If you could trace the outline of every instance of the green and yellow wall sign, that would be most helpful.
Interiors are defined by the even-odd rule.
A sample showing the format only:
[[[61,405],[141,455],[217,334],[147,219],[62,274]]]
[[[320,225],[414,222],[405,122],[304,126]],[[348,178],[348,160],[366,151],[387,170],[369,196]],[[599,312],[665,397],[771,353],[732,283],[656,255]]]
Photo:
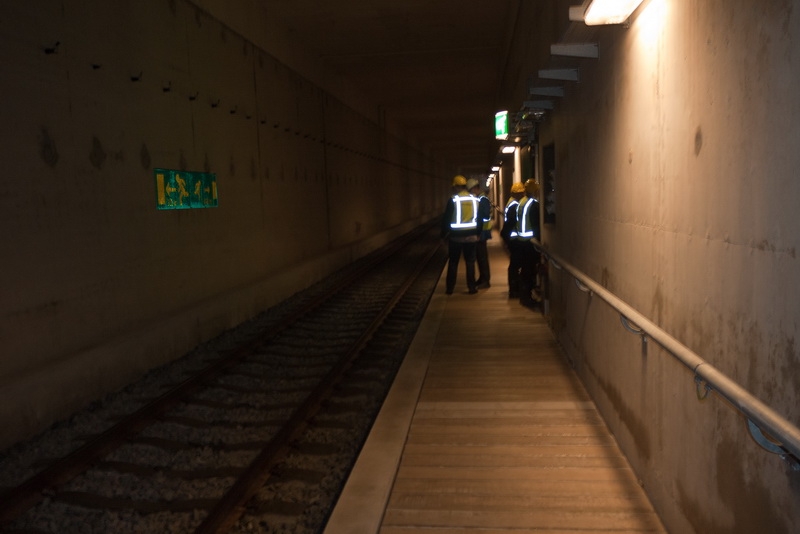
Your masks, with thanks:
[[[157,209],[162,210],[209,208],[218,206],[216,174],[208,173],[161,169],[154,169],[157,198]]]

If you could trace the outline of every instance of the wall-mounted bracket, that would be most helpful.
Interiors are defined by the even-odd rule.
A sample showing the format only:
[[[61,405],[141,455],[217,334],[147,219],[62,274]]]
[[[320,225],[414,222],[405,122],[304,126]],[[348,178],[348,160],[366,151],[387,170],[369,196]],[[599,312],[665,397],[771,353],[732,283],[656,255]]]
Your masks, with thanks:
[[[579,72],[577,68],[563,68],[559,69],[542,69],[537,72],[540,79],[550,79],[568,81],[579,81]]]
[[[699,376],[696,373],[694,378],[696,387],[696,392],[698,400],[703,401],[707,399],[712,389],[708,383]]]
[[[599,58],[599,49],[597,43],[560,43],[558,44],[551,44],[550,51],[551,55],[584,58]]]
[[[524,101],[523,105],[526,109],[533,110],[553,110],[554,106],[553,102],[549,100],[533,100],[531,101]]]
[[[564,88],[560,86],[549,86],[545,87],[529,87],[529,94],[532,96],[539,96],[560,97],[564,97]]]
[[[585,285],[576,278],[574,278],[574,281],[577,288],[581,291],[585,293],[588,293],[590,296],[594,294],[593,293],[589,287]]]
[[[647,344],[647,335],[645,331],[633,323],[626,317],[620,313],[620,320],[624,328],[628,331],[641,337],[642,344],[645,345]]]
[[[800,471],[800,461],[788,452],[782,445],[775,442],[766,436],[758,426],[748,419],[748,429],[751,435],[758,445],[767,451],[779,455],[782,459],[788,463],[793,471]]]

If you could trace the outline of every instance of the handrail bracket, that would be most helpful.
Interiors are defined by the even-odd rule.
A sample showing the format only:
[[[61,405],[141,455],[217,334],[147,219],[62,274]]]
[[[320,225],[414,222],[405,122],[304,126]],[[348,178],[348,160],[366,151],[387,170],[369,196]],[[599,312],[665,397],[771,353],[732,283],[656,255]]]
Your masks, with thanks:
[[[800,471],[800,461],[789,452],[780,444],[775,442],[764,434],[758,426],[749,419],[747,419],[748,429],[752,437],[756,442],[760,446],[767,451],[774,454],[778,454],[782,459],[788,463],[793,471]]]
[[[587,286],[581,282],[578,278],[574,278],[574,282],[577,288],[581,291],[585,293],[587,293],[591,296],[593,295],[593,291]]]
[[[697,374],[695,374],[694,380],[695,380],[697,396],[698,400],[702,401],[706,400],[708,396],[712,389],[708,382],[706,381]]]
[[[648,337],[644,329],[632,322],[624,315],[620,314],[620,320],[624,328],[631,333],[635,334],[640,336],[643,346],[646,346]]]

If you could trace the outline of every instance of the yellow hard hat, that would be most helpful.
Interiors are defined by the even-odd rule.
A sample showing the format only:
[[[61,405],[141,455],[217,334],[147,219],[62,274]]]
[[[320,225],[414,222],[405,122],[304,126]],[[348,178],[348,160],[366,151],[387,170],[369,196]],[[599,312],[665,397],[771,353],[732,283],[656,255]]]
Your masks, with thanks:
[[[525,182],[524,187],[526,194],[530,195],[534,195],[538,193],[539,189],[539,185],[532,179],[529,179]]]
[[[520,182],[516,182],[512,184],[511,189],[511,193],[517,194],[518,193],[522,193],[525,191],[525,187],[523,183]]]
[[[467,182],[466,178],[462,175],[456,175],[453,179],[453,186],[465,186]]]

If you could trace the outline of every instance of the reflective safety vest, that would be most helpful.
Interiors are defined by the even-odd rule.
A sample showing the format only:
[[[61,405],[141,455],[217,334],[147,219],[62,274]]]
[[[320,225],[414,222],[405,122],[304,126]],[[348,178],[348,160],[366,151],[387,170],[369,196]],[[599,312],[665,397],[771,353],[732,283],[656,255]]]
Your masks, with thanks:
[[[479,200],[465,191],[452,197],[454,204],[453,216],[450,223],[451,230],[466,230],[473,229],[477,230],[478,226],[477,220]]]
[[[513,197],[508,203],[505,209],[504,214],[504,219],[508,222],[508,213],[511,207],[516,206],[517,212],[519,211],[519,201]],[[515,226],[511,228],[510,232],[509,237],[513,239],[518,236],[516,229],[516,223]]]
[[[534,202],[538,204],[538,199],[532,198],[524,197],[517,208],[517,222],[516,227],[518,239],[524,240],[528,240],[535,237],[534,227],[529,220],[528,212]]]
[[[482,226],[482,231],[490,232],[492,228],[492,217],[491,209],[490,207],[489,212],[486,216],[482,221],[483,225]],[[486,199],[490,206],[492,205],[487,197],[483,196],[478,200]]]

